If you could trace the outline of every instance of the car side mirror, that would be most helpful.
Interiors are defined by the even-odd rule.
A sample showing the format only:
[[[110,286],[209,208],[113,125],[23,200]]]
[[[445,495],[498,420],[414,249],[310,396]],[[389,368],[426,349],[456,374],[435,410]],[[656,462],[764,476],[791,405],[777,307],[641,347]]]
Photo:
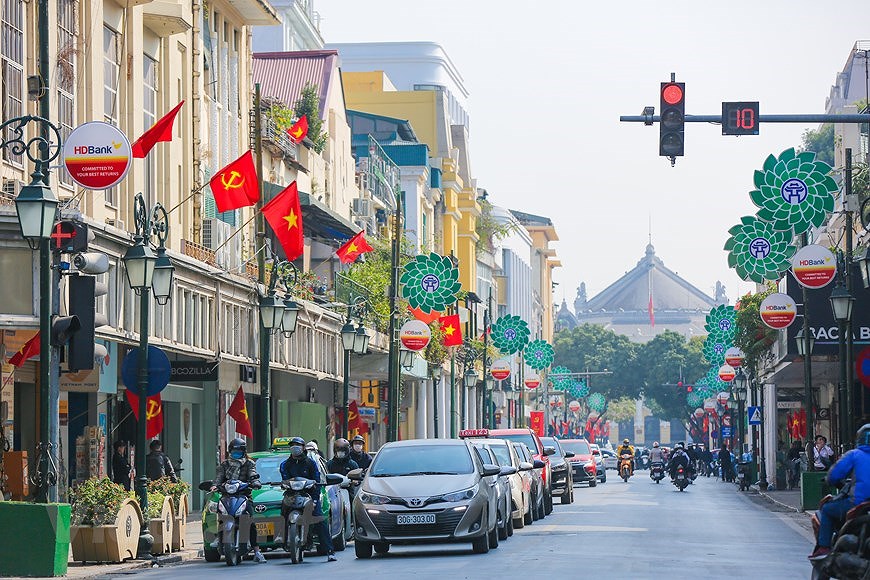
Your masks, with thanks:
[[[199,483],[198,488],[199,490],[208,492],[209,490],[210,492],[212,485],[213,487],[213,481],[211,480],[207,480]]]
[[[534,467],[532,463],[523,461],[519,463],[519,471],[529,471],[533,469],[534,469]]]
[[[326,485],[332,486],[333,485],[339,485],[343,483],[346,478],[340,474],[330,473],[326,475]]]
[[[545,463],[541,460],[535,459],[532,464],[534,469],[541,469],[545,467]]]
[[[571,458],[575,456],[575,454],[574,453],[570,451],[567,451],[564,453],[564,457],[567,458]]]
[[[492,464],[483,464],[482,469],[482,476],[486,477],[489,476],[496,476],[500,475],[501,469],[499,466]]]
[[[512,475],[517,473],[517,469],[515,467],[509,466],[504,466],[506,467],[501,467],[499,475],[502,476],[507,476]]]
[[[362,481],[364,478],[365,470],[359,468],[350,471],[347,475],[347,479],[354,481]]]
[[[593,450],[592,453],[594,455],[601,455],[601,452],[598,450]]]
[[[549,446],[545,447],[544,448],[544,455],[549,456],[553,456],[556,452],[556,451],[555,447]]]

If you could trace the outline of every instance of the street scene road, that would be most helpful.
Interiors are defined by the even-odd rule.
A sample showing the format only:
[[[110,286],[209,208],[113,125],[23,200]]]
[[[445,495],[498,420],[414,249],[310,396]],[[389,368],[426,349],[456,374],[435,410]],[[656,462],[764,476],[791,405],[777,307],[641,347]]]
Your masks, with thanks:
[[[321,574],[358,576],[369,578],[478,578],[484,575],[495,578],[544,577],[571,572],[594,578],[656,578],[698,576],[709,578],[808,578],[810,569],[805,557],[813,548],[806,515],[780,511],[756,494],[740,494],[733,485],[711,478],[700,478],[682,494],[667,479],[658,485],[649,480],[647,471],[639,471],[627,484],[615,479],[594,488],[576,487],[574,504],[554,506],[552,515],[514,532],[514,536],[486,554],[472,554],[469,545],[393,546],[388,554],[361,561],[354,557],[352,547],[339,554],[336,563],[326,563],[325,557],[311,555],[295,567],[280,551],[269,557],[263,566],[247,561],[231,570],[223,563],[206,563],[200,559],[178,566],[149,570],[136,575],[142,578],[196,578],[228,575],[240,578],[275,577],[297,574],[316,577]]]

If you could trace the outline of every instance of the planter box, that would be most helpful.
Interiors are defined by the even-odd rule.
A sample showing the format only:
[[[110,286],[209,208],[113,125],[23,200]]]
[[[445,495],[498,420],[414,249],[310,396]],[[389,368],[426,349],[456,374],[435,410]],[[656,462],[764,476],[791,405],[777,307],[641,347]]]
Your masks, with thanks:
[[[39,504],[1,501],[0,506],[0,576],[38,576],[43,577],[64,576],[67,572],[70,537],[70,518],[71,510],[69,504]]]
[[[189,506],[187,494],[180,497],[180,501],[176,507],[175,520],[172,537],[172,550],[176,551],[184,549],[186,545],[187,518],[189,514]]]
[[[121,505],[117,516],[113,525],[95,526],[71,526],[70,533],[74,561],[87,562],[113,562],[117,563],[136,557],[142,520],[142,516],[138,503],[132,499],[126,499]]]
[[[149,531],[154,539],[151,552],[154,555],[160,555],[172,551],[173,531],[175,526],[175,513],[171,496],[166,496],[162,505],[159,518],[153,518],[149,520]]]

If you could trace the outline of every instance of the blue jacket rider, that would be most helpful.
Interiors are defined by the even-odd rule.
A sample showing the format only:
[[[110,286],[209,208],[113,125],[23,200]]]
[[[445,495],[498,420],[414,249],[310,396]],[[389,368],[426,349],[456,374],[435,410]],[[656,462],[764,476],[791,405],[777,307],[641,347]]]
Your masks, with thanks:
[[[320,494],[321,475],[316,461],[305,453],[305,441],[300,437],[291,438],[290,456],[280,466],[280,473],[283,481],[299,477],[314,480],[317,484],[310,493],[314,503],[313,514],[321,515]],[[314,524],[317,533],[319,545],[327,550],[327,562],[336,561],[331,537],[328,527],[328,518],[324,518],[321,522]]]
[[[838,485],[851,474],[853,478],[852,491],[853,497],[848,496],[825,503],[820,510],[820,524],[817,541],[817,545],[809,559],[818,559],[823,558],[830,552],[835,526],[840,525],[851,508],[870,499],[870,424],[864,424],[857,433],[856,440],[857,448],[849,451],[833,466],[827,477],[829,485]]]

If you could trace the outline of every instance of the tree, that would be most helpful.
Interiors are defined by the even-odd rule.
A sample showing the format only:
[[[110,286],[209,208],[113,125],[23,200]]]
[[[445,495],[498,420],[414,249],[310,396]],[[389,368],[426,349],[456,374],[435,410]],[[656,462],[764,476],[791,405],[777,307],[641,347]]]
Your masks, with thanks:
[[[592,391],[601,392],[610,400],[625,397],[637,398],[642,391],[643,383],[639,379],[636,365],[638,345],[634,344],[625,335],[619,335],[599,325],[585,324],[572,329],[563,331],[557,334],[554,341],[555,357],[554,366],[563,365],[577,372],[582,372],[587,369],[591,372],[609,370],[612,374],[606,375],[593,375],[590,381]]]
[[[753,372],[762,367],[771,354],[770,347],[775,342],[779,332],[763,324],[760,317],[760,304],[767,296],[776,291],[776,285],[771,282],[763,292],[743,296],[739,301],[736,310],[736,323],[737,329],[734,344],[744,352],[744,361],[743,365]]]
[[[307,137],[313,144],[313,148],[318,154],[322,152],[328,140],[328,135],[323,128],[323,122],[320,115],[320,106],[318,85],[311,83],[307,83],[303,88],[300,97],[296,102],[294,106],[294,114],[297,118],[301,118],[304,114],[307,118],[309,127]]]
[[[816,153],[816,159],[824,162],[833,167],[835,165],[834,158],[834,125],[828,123],[823,125],[817,130],[808,130],[803,133],[801,151],[811,151]]]
[[[644,390],[646,404],[652,410],[654,415],[664,419],[684,419],[690,410],[686,403],[686,388],[677,385],[681,381],[688,385],[704,375],[707,369],[702,353],[703,337],[693,337],[688,343],[683,336],[673,331],[665,331],[643,345],[639,357],[645,363]]]

